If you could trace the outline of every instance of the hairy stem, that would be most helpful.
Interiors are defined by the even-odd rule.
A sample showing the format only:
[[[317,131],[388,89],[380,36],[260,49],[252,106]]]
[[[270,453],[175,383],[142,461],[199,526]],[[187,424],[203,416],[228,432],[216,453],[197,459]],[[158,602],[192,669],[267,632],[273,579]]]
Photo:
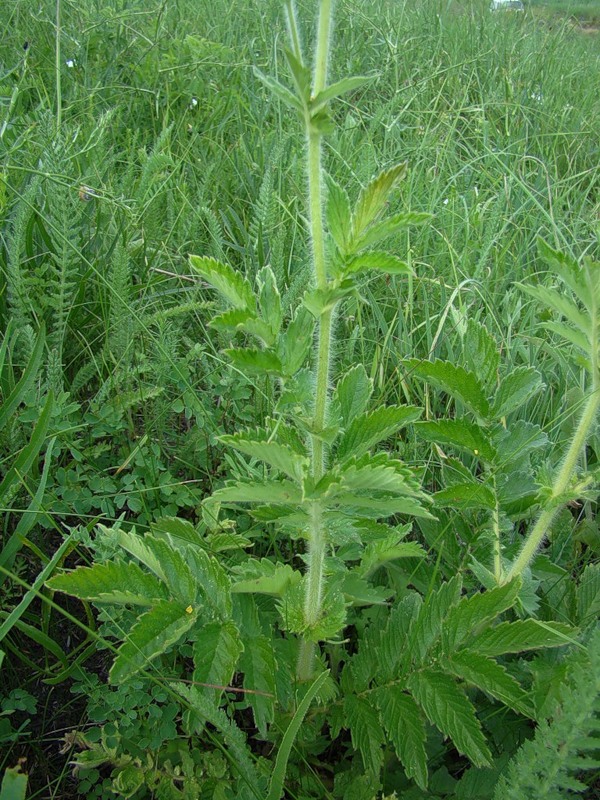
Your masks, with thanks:
[[[504,579],[505,583],[522,574],[524,570],[528,567],[542,543],[553,521],[561,506],[552,502],[559,497],[566,491],[590,432],[600,405],[600,383],[596,380],[585,406],[574,436],[555,480],[548,508],[541,512],[533,528],[529,534],[519,554]]]
[[[61,75],[61,0],[56,0],[56,16],[55,49],[55,62],[56,106],[56,123],[57,133],[60,132],[62,124],[62,98]]]
[[[323,216],[323,194],[321,160],[322,133],[312,125],[308,107],[305,116],[307,140],[307,168],[308,174],[310,239],[313,257],[314,280],[317,289],[324,290],[327,286],[327,278]],[[318,343],[315,370],[315,400],[312,424],[312,475],[315,483],[322,479],[326,466],[326,453],[321,433],[325,427],[329,388],[329,376],[331,359],[332,309],[326,309],[321,313],[317,322]],[[313,628],[321,615],[323,595],[326,536],[321,505],[315,502],[311,507],[307,550],[308,558],[304,604],[304,616],[307,629]],[[313,89],[313,96],[326,86],[330,36],[332,23],[332,0],[322,0],[319,17]],[[313,673],[315,644],[308,636],[301,643],[296,675],[302,680],[308,680]]]

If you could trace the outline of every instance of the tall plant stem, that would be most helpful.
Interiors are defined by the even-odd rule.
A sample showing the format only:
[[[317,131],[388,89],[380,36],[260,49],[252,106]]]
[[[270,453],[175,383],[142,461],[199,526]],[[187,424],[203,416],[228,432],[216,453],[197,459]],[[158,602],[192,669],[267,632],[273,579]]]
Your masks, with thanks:
[[[313,127],[308,108],[305,118],[307,140],[307,169],[308,173],[310,237],[313,257],[314,279],[317,289],[324,290],[327,285],[327,278],[323,216],[323,200],[321,163],[322,133]],[[317,321],[317,333],[318,341],[315,371],[315,399],[312,423],[312,476],[315,484],[322,478],[326,467],[326,453],[321,433],[325,427],[329,388],[333,310],[329,308],[322,312]],[[326,544],[326,535],[321,504],[317,501],[311,506],[308,536],[306,590],[304,601],[304,616],[306,627],[310,631],[318,621],[322,609]],[[313,96],[326,86],[330,38],[332,23],[332,0],[322,0],[319,17],[313,88]],[[313,674],[315,644],[308,636],[301,643],[296,674],[300,680],[308,680]]]
[[[553,501],[558,499],[567,489],[600,407],[600,381],[596,379],[581,416],[575,434],[556,477],[549,502],[550,506],[541,512],[533,528],[529,534],[517,558],[512,565],[505,578],[504,582],[508,582],[517,576],[521,575],[531,562],[540,546],[561,506]]]
[[[56,101],[56,123],[57,133],[60,132],[62,125],[62,98],[61,75],[61,0],[56,0],[56,23],[55,46],[55,67]]]

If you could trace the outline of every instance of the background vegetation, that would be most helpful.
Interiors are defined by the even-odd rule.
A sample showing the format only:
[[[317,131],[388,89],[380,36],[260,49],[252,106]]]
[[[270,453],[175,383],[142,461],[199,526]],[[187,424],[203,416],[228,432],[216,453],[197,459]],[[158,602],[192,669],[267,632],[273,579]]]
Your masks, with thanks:
[[[212,521],[201,501],[241,469],[242,461],[215,437],[262,423],[271,409],[272,386],[232,369],[222,352],[227,338],[207,328],[215,298],[189,269],[188,254],[198,253],[226,261],[253,281],[270,264],[281,288],[284,311],[295,307],[308,282],[303,134],[294,117],[256,78],[253,67],[276,77],[284,70],[280,47],[285,31],[279,0],[120,0],[61,4],[58,20],[54,3],[6,0],[0,12],[0,328],[5,332],[0,353],[0,438],[2,521],[0,533],[1,773],[24,756],[30,797],[51,797],[231,797],[232,771],[216,721],[203,732],[203,747],[181,736],[181,704],[157,669],[152,680],[105,687],[114,649],[109,638],[132,623],[130,610],[117,618],[43,587],[56,568],[113,559],[115,538],[95,536],[96,525],[135,524],[138,532],[160,529],[161,519],[177,516],[201,528],[224,563],[235,567],[239,549],[252,543],[254,555],[286,562],[298,553],[247,513],[227,514],[226,531]],[[376,83],[357,89],[335,105],[336,130],[325,141],[325,167],[343,185],[362,185],[382,169],[406,159],[411,169],[399,192],[401,208],[433,214],[430,225],[399,234],[393,249],[414,268],[412,277],[374,276],[340,307],[336,371],[362,362],[374,384],[374,403],[415,403],[432,419],[452,414],[451,398],[424,386],[400,363],[404,358],[460,361],[469,321],[483,323],[494,338],[504,370],[535,365],[547,389],[526,401],[518,414],[544,431],[556,462],[571,438],[585,387],[585,369],[539,327],[539,309],[515,284],[542,280],[546,269],[535,244],[538,236],[575,259],[599,254],[600,37],[580,29],[579,18],[591,29],[600,17],[597,3],[532,3],[525,13],[489,13],[487,2],[339,0],[331,74],[378,74]],[[537,574],[540,618],[572,622],[566,607],[573,601],[588,622],[600,609],[593,569],[600,547],[595,500],[586,496],[560,514]],[[496,746],[493,770],[471,770],[438,732],[429,737],[431,784],[427,794],[391,767],[383,791],[402,790],[401,797],[491,797],[498,774],[533,728],[491,704],[481,711]],[[354,736],[320,748],[318,726],[298,741],[289,769],[291,797],[368,797],[364,749]],[[454,532],[441,556],[438,529],[419,526],[414,535],[428,551],[427,568],[410,561],[411,585],[429,597],[433,564],[446,578],[465,566],[484,524],[478,510],[441,511],[439,526]],[[574,697],[591,696],[574,649],[514,667],[535,677],[530,691],[537,705],[562,701],[561,680]],[[397,445],[405,461],[420,469],[429,492],[444,485],[445,453],[409,432]],[[234,703],[236,719],[250,735],[274,719],[269,704],[241,694]],[[257,736],[252,755],[260,764],[290,720],[283,715],[270,738]],[[162,673],[184,675],[192,651],[182,646]],[[305,41],[310,41],[315,3],[297,2]],[[600,440],[594,431],[585,456],[590,474],[597,466]],[[586,573],[591,595],[570,596],[568,586]],[[284,693],[285,674],[255,690]],[[363,761],[351,766],[351,750],[362,752]],[[593,797],[594,772],[583,788]],[[327,764],[343,765],[335,777]]]

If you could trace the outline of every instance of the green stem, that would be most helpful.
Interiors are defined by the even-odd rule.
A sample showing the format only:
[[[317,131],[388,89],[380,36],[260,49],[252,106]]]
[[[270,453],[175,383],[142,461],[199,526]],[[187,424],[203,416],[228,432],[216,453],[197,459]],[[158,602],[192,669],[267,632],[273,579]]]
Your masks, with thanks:
[[[322,134],[312,126],[308,107],[305,116],[307,140],[307,162],[309,197],[309,231],[313,257],[314,281],[318,290],[325,290],[328,284],[326,267],[321,158]],[[315,484],[323,477],[326,467],[326,453],[321,434],[325,426],[329,391],[333,310],[327,309],[321,313],[317,322],[317,334],[318,340],[315,370],[315,402],[312,423],[312,449],[311,460],[312,476]],[[321,616],[324,581],[324,569],[327,541],[321,504],[316,502],[311,505],[308,534],[306,588],[304,603],[304,618],[308,632],[315,626]],[[332,23],[332,0],[322,0],[318,25],[313,94],[318,94],[326,85],[330,38]],[[300,680],[307,680],[313,675],[315,643],[306,637],[301,643],[297,667],[297,675]]]
[[[502,582],[501,542],[499,507],[496,488],[494,479],[494,493],[496,498],[494,508],[492,514],[493,536],[494,566],[494,575],[497,585]]]
[[[60,132],[62,125],[62,101],[61,76],[61,0],[56,0],[56,28],[55,51],[55,72],[56,94],[56,121],[57,133]]]
[[[313,88],[313,95],[317,94],[325,88],[327,77],[327,72],[329,56],[329,47],[332,24],[332,12],[333,0],[321,0],[317,40],[317,45],[315,61],[315,68]]]
[[[566,454],[554,484],[549,502],[551,506],[541,512],[534,526],[526,540],[517,558],[514,562],[504,580],[505,583],[522,574],[524,570],[528,567],[542,543],[554,518],[560,509],[560,505],[553,503],[555,499],[559,498],[567,489],[581,453],[585,445],[591,428],[594,423],[600,404],[600,386],[596,380],[595,384],[585,406],[573,439]]]

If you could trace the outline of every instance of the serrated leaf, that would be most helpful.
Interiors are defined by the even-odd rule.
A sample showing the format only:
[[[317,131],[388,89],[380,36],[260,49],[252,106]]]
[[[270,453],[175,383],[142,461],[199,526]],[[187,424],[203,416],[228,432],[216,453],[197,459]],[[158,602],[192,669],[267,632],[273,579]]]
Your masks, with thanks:
[[[229,266],[209,257],[203,257],[192,255],[189,258],[192,268],[224,297],[230,303],[236,308],[253,312],[255,308],[255,297],[250,285],[246,278]]]
[[[472,481],[467,483],[457,483],[452,485],[433,494],[433,499],[434,505],[443,508],[449,507],[463,510],[477,508],[495,509],[496,505],[496,498],[493,491],[486,486],[476,482]]]
[[[421,789],[426,790],[428,776],[425,744],[427,736],[424,722],[420,711],[414,700],[399,686],[390,686],[377,691],[376,698],[384,726],[408,777],[413,779]]]
[[[468,370],[475,374],[486,391],[496,382],[500,359],[496,343],[493,337],[484,325],[477,321],[469,318],[463,342],[464,357]]]
[[[304,306],[299,306],[293,318],[284,332],[279,337],[276,349],[277,355],[281,362],[283,375],[290,377],[294,375],[301,369],[310,353],[313,345],[315,320],[311,313]]]
[[[263,634],[249,637],[245,640],[245,649],[240,658],[239,669],[244,675],[243,687],[248,691],[245,698],[252,710],[255,723],[262,737],[266,738],[268,725],[274,720],[274,704],[276,691],[275,680],[277,665],[271,642]]]
[[[275,276],[271,268],[267,266],[261,269],[257,275],[257,281],[260,313],[265,325],[269,328],[271,335],[271,341],[268,342],[269,345],[273,343],[280,330],[282,321],[282,313],[281,300]]]
[[[494,656],[543,648],[562,646],[573,643],[576,632],[572,627],[561,623],[529,619],[512,622],[506,622],[485,631],[470,642],[469,647],[474,651],[483,655]]]
[[[352,241],[356,242],[365,230],[369,226],[379,217],[386,207],[389,195],[398,182],[406,175],[407,169],[406,163],[402,163],[383,171],[370,182],[361,192],[354,209],[352,220]]]
[[[133,533],[120,530],[115,535],[121,547],[144,564],[161,580],[167,585],[173,596],[185,604],[194,602],[197,592],[197,585],[187,563],[186,559],[179,550],[175,549],[166,541],[147,534],[144,538]]]
[[[559,276],[587,306],[592,300],[588,293],[584,275],[576,260],[561,251],[551,248],[549,244],[539,236],[537,240],[538,254]]]
[[[256,77],[281,101],[286,105],[296,111],[302,116],[304,112],[304,108],[302,103],[296,95],[283,85],[271,77],[266,75],[255,67],[253,70]]]
[[[121,646],[109,674],[109,681],[113,684],[121,683],[149,665],[152,660],[163,653],[180,639],[196,623],[197,614],[181,603],[163,600],[157,603],[152,609],[141,616],[131,630],[126,640]]]
[[[339,251],[344,254],[346,250],[347,241],[350,233],[351,217],[350,201],[347,192],[331,176],[327,176],[327,186],[328,188],[326,206],[326,218],[329,231]]]
[[[416,432],[425,439],[436,444],[452,445],[473,455],[486,462],[493,463],[496,456],[496,451],[483,430],[476,424],[463,419],[449,419],[444,420],[421,422],[416,422],[414,427]]]
[[[525,693],[517,681],[500,665],[491,659],[471,651],[464,651],[454,654],[442,662],[443,669],[453,675],[478,688],[487,694],[499,700],[505,705],[522,714],[532,718],[533,711]]]
[[[241,371],[250,374],[263,374],[283,375],[283,368],[280,360],[275,352],[271,350],[261,350],[249,348],[229,348],[224,351],[234,365]]]
[[[305,293],[302,301],[304,305],[317,320],[325,312],[335,309],[337,303],[349,296],[355,291],[355,284],[353,280],[349,279],[342,281],[339,285],[324,289],[314,289]]]
[[[458,751],[467,756],[474,766],[480,767],[491,766],[491,756],[473,706],[462,691],[449,676],[427,669],[412,674],[408,680],[408,687],[413,697],[429,719],[443,734],[451,739]]]
[[[373,455],[367,454],[359,458],[354,457],[345,461],[341,466],[332,471],[325,479],[325,486],[330,481],[332,482],[330,490],[324,492],[324,497],[335,496],[336,493],[348,491],[359,492],[365,491],[415,495],[420,494],[421,490],[413,472],[402,462],[391,457],[386,453],[378,453]],[[316,488],[318,493],[320,483]]]
[[[555,321],[547,321],[542,324],[543,328],[555,333],[580,349],[587,355],[590,348],[589,342],[585,334],[578,330],[564,323]]]
[[[220,562],[200,548],[188,548],[187,555],[187,562],[197,584],[199,588],[198,596],[204,601],[205,611],[212,612],[212,616],[223,621],[231,617],[232,609],[231,588],[229,578]]]
[[[392,610],[382,637],[378,653],[382,679],[388,681],[396,679],[399,671],[404,672],[411,668],[411,654],[409,642],[409,631],[418,618],[423,601],[417,592],[412,592],[402,599]]]
[[[423,558],[427,556],[426,551],[416,542],[406,542],[400,541],[404,534],[399,535],[394,533],[384,539],[369,543],[366,547],[361,559],[360,568],[361,575],[369,575],[385,564],[403,558]]]
[[[254,593],[265,594],[282,597],[290,585],[298,583],[302,576],[288,564],[274,563],[265,558],[259,560],[252,559],[232,569],[234,575],[231,592],[236,593]]]
[[[386,239],[413,225],[421,225],[430,221],[432,215],[422,212],[405,212],[396,214],[370,226],[361,236],[351,242],[352,253],[377,245]]]
[[[415,359],[404,362],[411,375],[416,375],[424,379],[437,388],[459,400],[471,411],[477,416],[483,419],[487,419],[490,412],[489,404],[484,387],[475,374],[458,365],[448,362],[439,360],[433,361],[420,361]]]
[[[338,383],[333,393],[332,402],[339,410],[343,426],[348,426],[356,416],[364,413],[366,409],[373,390],[373,383],[362,364],[357,364],[345,373]]]
[[[238,308],[230,308],[225,311],[212,318],[208,325],[218,331],[231,331],[242,330],[245,324],[250,320],[256,320],[256,315],[252,312],[246,309]]]
[[[219,437],[220,441],[249,456],[262,461],[296,481],[300,483],[306,474],[310,461],[305,457],[301,456],[285,445],[275,441],[268,441],[269,432],[261,429],[254,431],[241,432],[233,435],[227,435]]]
[[[584,625],[596,619],[600,616],[600,563],[588,564],[582,573],[577,591],[577,604],[578,620]]]
[[[372,81],[377,76],[355,76],[343,79],[330,85],[316,95],[310,102],[310,107],[314,109],[318,109],[324,106],[331,100],[342,95],[359,88]]]
[[[370,251],[356,256],[346,263],[344,267],[344,274],[355,274],[370,270],[374,270],[394,275],[408,275],[412,274],[412,270],[407,263],[396,256],[385,252],[378,252]]]
[[[194,669],[193,680],[198,683],[211,684],[212,686],[198,687],[204,694],[212,698],[213,702],[218,703],[222,693],[222,687],[230,685],[239,657],[244,649],[238,628],[231,620],[222,623],[216,622],[209,623],[203,626],[198,633],[198,637],[193,646]]]
[[[135,563],[109,562],[104,564],[98,563],[91,567],[79,567],[72,572],[56,575],[45,583],[52,590],[66,593],[81,599],[105,603],[128,604],[146,606],[154,605],[155,600],[167,599],[167,588],[155,577],[145,572]]]
[[[470,636],[483,626],[487,625],[503,612],[512,607],[516,601],[521,587],[521,581],[517,579],[501,586],[497,586],[484,592],[477,593],[469,597],[463,597],[458,604],[449,611],[443,626],[442,643],[444,652],[450,654],[455,650]]]
[[[496,418],[502,418],[520,407],[535,394],[541,390],[544,385],[540,373],[535,369],[524,367],[519,367],[503,378],[496,393],[493,404],[493,413]]]
[[[204,537],[189,520],[173,517],[164,516],[155,521],[150,523],[150,528],[152,535],[156,538],[166,537],[170,541],[177,547],[181,547],[190,544],[194,546],[203,546],[205,543]]]
[[[460,598],[462,587],[462,581],[459,574],[443,584],[436,590],[429,593],[420,609],[418,617],[411,628],[409,648],[415,663],[419,664],[424,663],[425,657],[441,636],[446,617],[452,607],[456,605]]]
[[[347,725],[350,729],[353,747],[360,752],[365,771],[377,781],[383,762],[383,753],[382,746],[385,740],[377,711],[367,700],[353,695],[345,697],[344,708]]]
[[[302,500],[302,495],[299,487],[290,481],[267,481],[260,483],[256,481],[245,483],[240,481],[228,484],[224,487],[215,491],[210,499],[222,502],[257,502],[273,504],[299,504]]]
[[[496,465],[502,469],[513,472],[517,463],[523,461],[532,451],[545,447],[548,443],[548,437],[539,426],[522,420],[516,420],[508,429],[500,428],[498,433],[494,435],[494,442],[497,452]]]
[[[369,413],[364,413],[354,418],[341,438],[337,450],[337,457],[339,461],[344,461],[353,456],[358,457],[366,453],[379,442],[389,438],[402,428],[418,419],[422,412],[419,408],[412,406],[383,406]]]
[[[592,332],[589,317],[579,309],[575,302],[558,290],[540,286],[518,285],[525,292],[536,299],[543,306],[549,307],[565,318],[589,340]]]
[[[341,584],[341,590],[345,598],[345,602],[353,606],[384,605],[393,593],[393,590],[373,586],[360,575],[358,571],[347,572]]]
[[[362,516],[375,519],[389,517],[395,514],[403,514],[426,518],[433,518],[431,514],[426,510],[419,499],[412,497],[400,497],[393,495],[383,495],[382,497],[362,496],[352,493],[340,493],[328,501],[329,506],[341,509],[351,515]],[[425,494],[421,499],[425,500]]]

